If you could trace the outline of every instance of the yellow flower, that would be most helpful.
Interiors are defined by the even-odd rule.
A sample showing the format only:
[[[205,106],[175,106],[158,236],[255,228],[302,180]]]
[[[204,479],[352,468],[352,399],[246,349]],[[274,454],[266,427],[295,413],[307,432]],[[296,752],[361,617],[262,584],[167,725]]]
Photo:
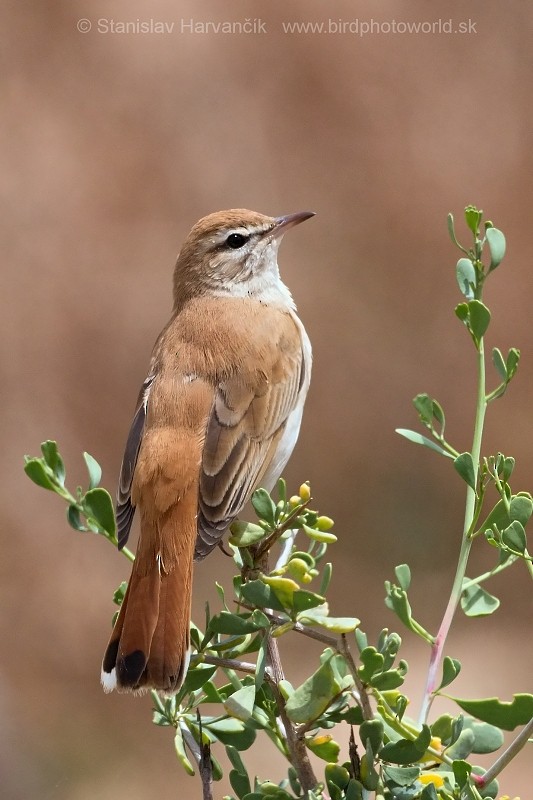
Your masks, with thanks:
[[[438,788],[444,786],[444,781],[441,775],[437,773],[433,772],[427,772],[422,774],[418,777],[418,781],[424,785],[432,784]]]

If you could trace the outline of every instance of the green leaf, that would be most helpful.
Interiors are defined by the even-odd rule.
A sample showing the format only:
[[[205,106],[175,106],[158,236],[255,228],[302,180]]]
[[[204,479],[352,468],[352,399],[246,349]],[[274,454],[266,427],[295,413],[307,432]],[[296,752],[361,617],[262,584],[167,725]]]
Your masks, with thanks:
[[[259,579],[245,583],[241,587],[241,593],[244,599],[251,605],[261,608],[266,608],[279,611],[283,611],[284,607],[277,597],[272,588]]]
[[[469,309],[467,303],[459,303],[455,309],[455,313],[459,320],[468,325],[469,319]]]
[[[370,681],[370,685],[379,691],[384,691],[396,689],[404,683],[404,670],[396,669],[388,670],[373,676]]]
[[[360,660],[363,665],[357,669],[360,677],[365,683],[369,683],[373,675],[378,672],[381,672],[384,662],[384,658],[382,654],[377,652],[376,648],[369,646],[362,651],[360,655]]]
[[[452,243],[465,253],[467,253],[466,249],[460,245],[456,237],[454,227],[454,220],[453,216],[450,212],[447,216],[447,222],[448,232]]]
[[[332,736],[328,734],[320,734],[310,738],[306,738],[305,743],[307,748],[318,757],[330,763],[337,763],[340,750],[339,744],[333,740]]]
[[[513,551],[524,554],[527,544],[525,531],[523,525],[519,522],[515,520],[505,529],[501,533],[502,542]]]
[[[325,598],[315,593],[304,590],[299,590],[294,592],[293,597],[293,609],[297,612],[303,612],[324,604]]]
[[[288,608],[292,609],[294,593],[300,590],[299,585],[291,579],[279,576],[261,576],[264,583],[270,586],[283,608]]]
[[[440,684],[436,691],[438,691],[451,684],[455,680],[461,669],[461,663],[457,660],[446,656],[443,661],[443,676]]]
[[[379,719],[366,720],[361,724],[359,732],[361,741],[366,751],[368,748],[368,741],[373,754],[378,754],[383,744],[384,728],[383,722]]]
[[[255,730],[236,718],[232,717],[228,717],[207,722],[203,721],[203,727],[213,734],[224,745],[231,745],[240,751],[248,749],[255,740],[256,736]]]
[[[286,710],[289,717],[294,723],[306,723],[316,719],[324,712],[332,700],[341,690],[340,684],[336,681],[330,661],[327,661],[300,686],[294,692],[287,701]]]
[[[322,570],[322,575],[320,588],[319,592],[321,595],[325,595],[329,587],[332,575],[332,566],[331,562],[327,562],[324,566]]]
[[[517,521],[525,526],[529,520],[533,512],[533,501],[530,495],[525,493],[512,496],[510,503],[510,517],[511,521]]]
[[[242,775],[247,775],[247,770],[239,754],[238,750],[229,744],[225,749],[229,759],[232,765],[237,772]]]
[[[192,764],[187,756],[182,733],[179,727],[178,727],[175,734],[174,741],[175,750],[179,760],[187,773],[191,776],[195,775],[195,771]]]
[[[63,461],[59,453],[56,441],[49,440],[42,443],[41,448],[46,464],[49,466],[60,485],[64,487],[65,475],[65,469]]]
[[[350,780],[350,774],[346,767],[335,764],[328,764],[325,769],[326,782],[330,791],[332,785],[342,790],[346,788]]]
[[[95,488],[88,491],[83,500],[84,514],[96,521],[99,526],[112,537],[116,537],[116,527],[113,503],[109,494],[104,488]]]
[[[258,517],[268,523],[271,528],[274,528],[276,523],[275,520],[276,507],[269,494],[265,489],[260,488],[253,492],[251,500],[254,509]]]
[[[28,459],[25,464],[24,470],[28,477],[37,485],[48,490],[55,491],[55,486],[53,481],[47,472],[46,468],[41,459],[35,458],[31,458],[25,457]]]
[[[79,509],[74,505],[69,505],[67,509],[67,520],[70,526],[75,530],[82,532],[88,531],[87,525],[84,525]]]
[[[477,617],[488,616],[494,613],[499,607],[500,601],[484,589],[478,585],[473,585],[463,590],[461,597],[461,607],[466,616],[473,617]]]
[[[492,227],[487,229],[485,234],[488,243],[491,256],[491,261],[489,270],[491,271],[499,265],[505,256],[506,246],[506,242],[504,234],[497,228]]]
[[[475,491],[476,487],[476,478],[472,455],[468,452],[464,452],[457,457],[454,461],[454,467],[458,473],[468,485]]]
[[[460,788],[463,788],[468,781],[471,773],[472,768],[470,764],[462,760],[458,760],[453,763],[452,767],[456,783],[457,783]]]
[[[421,420],[424,424],[431,425],[433,418],[433,403],[431,398],[425,393],[420,393],[413,400],[413,404],[418,413]]]
[[[200,664],[193,668],[189,668],[187,675],[181,690],[179,691],[186,695],[203,687],[207,681],[211,679],[217,670],[216,666],[204,664]]]
[[[387,780],[392,781],[397,786],[405,787],[413,784],[419,776],[421,771],[419,767],[415,766],[411,767],[402,767],[384,766],[384,772]]]
[[[89,489],[95,488],[99,485],[102,475],[102,471],[100,466],[96,460],[88,453],[84,451],[83,455],[87,468],[89,476]]]
[[[245,722],[250,718],[253,712],[256,690],[253,684],[241,688],[228,697],[224,704],[224,708],[229,715]]]
[[[411,581],[411,572],[409,566],[406,564],[402,564],[395,567],[395,574],[398,581],[399,586],[405,591],[409,589]]]
[[[231,524],[230,529],[231,535],[229,539],[230,544],[232,544],[237,547],[247,547],[259,541],[265,537],[266,533],[264,529],[258,525],[238,520],[236,520]]]
[[[474,740],[472,752],[478,754],[486,754],[497,751],[504,744],[504,737],[502,731],[497,727],[488,723],[483,722],[479,722],[468,716],[465,720],[465,729],[471,730],[474,736]]]
[[[489,309],[480,301],[473,299],[468,304],[470,329],[475,340],[479,342],[484,335],[489,325],[491,317]]]
[[[419,760],[424,755],[431,740],[431,733],[428,725],[423,725],[422,730],[415,740],[401,739],[395,742],[391,742],[383,746],[380,756],[383,761],[387,761],[401,765],[412,764]]]
[[[257,654],[255,678],[255,687],[257,692],[260,689],[263,683],[265,671],[267,663],[268,641],[268,637],[263,637]]]
[[[511,348],[508,354],[506,364],[508,379],[509,381],[515,374],[519,363],[520,357],[520,351],[515,348]]]
[[[472,262],[469,258],[462,258],[458,260],[456,267],[456,277],[459,288],[463,295],[469,300],[474,299],[474,292],[477,283],[476,278],[476,273],[475,268]]]
[[[473,750],[475,742],[475,737],[473,731],[467,728],[464,728],[459,735],[454,743],[447,748],[446,752],[449,757],[453,759],[465,759],[469,757]]]
[[[215,633],[234,635],[241,635],[254,632],[269,627],[269,620],[263,613],[255,611],[253,614],[243,615],[239,615],[226,611],[222,611],[212,617],[209,623],[209,629]],[[262,616],[255,616],[260,614]]]
[[[504,360],[503,356],[500,350],[496,346],[492,351],[492,358],[493,364],[503,382],[507,383],[508,377],[506,364]]]
[[[126,581],[122,581],[115,591],[113,595],[113,601],[116,605],[120,606],[124,599],[128,583]]]
[[[315,541],[322,542],[327,544],[331,544],[337,542],[337,536],[329,531],[321,530],[313,528],[305,524],[302,524],[302,529],[308,537]]]
[[[452,699],[467,713],[480,720],[507,731],[513,731],[517,726],[526,725],[533,717],[533,694],[518,693],[514,695],[512,702],[504,702],[495,697],[486,699],[470,700],[453,697]]]
[[[425,786],[420,796],[420,800],[439,800],[436,791],[434,784],[430,783]]]
[[[251,792],[251,786],[249,778],[246,773],[242,774],[235,770],[231,770],[229,774],[229,780],[232,788],[240,800]]]
[[[413,443],[422,445],[439,453],[440,454],[453,459],[453,456],[441,447],[426,437],[417,432],[408,429],[398,428],[394,430],[399,434]]]
[[[339,617],[331,617],[321,612],[319,608],[306,611],[299,614],[297,620],[300,624],[308,626],[319,626],[336,633],[348,633],[354,631],[360,623],[359,618]]]
[[[472,205],[468,205],[465,209],[465,220],[468,227],[475,237],[477,237],[480,223],[483,212]]]
[[[452,724],[453,720],[450,714],[442,714],[431,726],[432,736],[440,738],[444,744],[451,739]]]

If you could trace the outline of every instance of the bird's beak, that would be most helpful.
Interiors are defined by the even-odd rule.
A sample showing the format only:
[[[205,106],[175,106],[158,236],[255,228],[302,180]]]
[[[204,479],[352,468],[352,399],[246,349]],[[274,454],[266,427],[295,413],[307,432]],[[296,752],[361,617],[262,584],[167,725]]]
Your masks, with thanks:
[[[303,211],[275,218],[275,227],[269,231],[269,235],[274,239],[279,238],[284,235],[287,230],[314,216],[316,212]]]

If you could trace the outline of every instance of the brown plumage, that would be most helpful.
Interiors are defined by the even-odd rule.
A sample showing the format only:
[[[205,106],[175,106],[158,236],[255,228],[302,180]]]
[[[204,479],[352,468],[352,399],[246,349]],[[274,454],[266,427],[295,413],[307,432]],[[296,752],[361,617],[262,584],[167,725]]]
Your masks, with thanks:
[[[104,657],[102,672],[103,688],[136,691],[152,687],[168,694],[176,690],[183,680],[188,662],[193,560],[203,558],[218,544],[223,534],[259,484],[271,489],[285,464],[296,440],[310,377],[311,349],[288,290],[278,276],[277,249],[284,230],[311,216],[309,212],[275,219],[241,209],[210,215],[195,225],[181,249],[174,275],[174,313],[154,346],[148,377],[141,390],[122,465],[117,504],[119,547],[126,543],[136,507],[140,510],[141,532],[129,586]]]

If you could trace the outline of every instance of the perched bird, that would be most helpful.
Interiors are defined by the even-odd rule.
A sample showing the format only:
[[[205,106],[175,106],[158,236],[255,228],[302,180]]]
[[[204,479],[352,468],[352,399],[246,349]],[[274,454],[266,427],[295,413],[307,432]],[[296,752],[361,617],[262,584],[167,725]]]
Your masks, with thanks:
[[[274,218],[240,208],[211,214],[195,224],[180,250],[174,273],[172,317],[156,341],[147,378],[141,388],[122,463],[117,500],[118,548],[126,544],[136,507],[140,513],[141,531],[130,581],[103,660],[101,681],[105,690],[137,691],[152,688],[168,694],[179,689],[188,667],[193,561],[203,559],[220,541],[225,531],[258,486],[272,489],[296,444],[311,372],[311,346],[287,286],[280,279],[276,254],[285,231],[314,215],[310,211]]]

